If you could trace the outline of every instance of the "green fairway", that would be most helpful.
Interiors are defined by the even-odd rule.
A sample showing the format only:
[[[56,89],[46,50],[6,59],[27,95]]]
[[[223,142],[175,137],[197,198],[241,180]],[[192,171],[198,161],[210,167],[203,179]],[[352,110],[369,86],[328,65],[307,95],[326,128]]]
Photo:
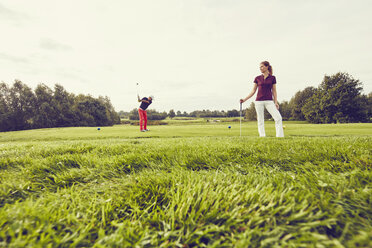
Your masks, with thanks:
[[[331,247],[372,247],[372,124],[340,124],[316,125],[297,122],[284,122],[286,138],[275,138],[274,122],[266,122],[267,138],[258,138],[257,122],[244,122],[242,128],[243,137],[239,138],[239,122],[208,122],[201,120],[191,122],[173,120],[166,125],[149,127],[151,132],[140,133],[138,126],[122,125],[106,127],[56,128],[0,133],[0,247],[91,247]]]
[[[74,140],[101,139],[156,138],[193,137],[238,137],[240,134],[240,126],[239,122],[206,123],[199,120],[187,124],[181,123],[177,123],[177,121],[170,122],[171,125],[149,126],[151,132],[141,133],[138,126],[125,125],[121,125],[110,127],[100,127],[100,131],[95,127],[64,128],[42,129],[12,132],[0,133],[0,142],[19,141],[41,141]],[[320,125],[314,124],[308,124],[300,122],[284,122],[285,129],[284,130],[286,137],[318,137],[347,136],[372,136],[372,125],[363,123],[359,124],[324,124]],[[253,138],[258,137],[257,122],[242,122],[242,136]],[[275,137],[275,131],[274,122],[265,122],[266,131],[267,137]],[[231,129],[227,128],[231,125]]]

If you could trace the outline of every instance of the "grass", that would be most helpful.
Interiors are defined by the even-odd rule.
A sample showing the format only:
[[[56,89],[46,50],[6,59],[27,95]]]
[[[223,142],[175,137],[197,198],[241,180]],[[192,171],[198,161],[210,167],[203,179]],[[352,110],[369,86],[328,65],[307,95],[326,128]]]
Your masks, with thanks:
[[[99,132],[96,128],[63,128],[0,133],[0,246],[26,247],[204,247],[372,247],[372,132],[371,124],[314,125],[286,122],[286,139],[275,139],[273,123],[268,122],[266,129],[269,137],[263,139],[257,137],[256,123],[243,123],[243,137],[239,138],[239,123],[226,123],[155,126],[147,133],[138,133],[138,127],[128,126],[103,127]]]
[[[19,141],[54,141],[108,139],[128,139],[151,138],[170,138],[209,137],[238,137],[240,133],[240,122],[214,123],[207,123],[206,121],[201,124],[188,123],[183,125],[178,124],[174,124],[162,126],[149,126],[151,132],[142,133],[138,132],[139,126],[121,125],[110,127],[101,127],[101,130],[97,130],[97,127],[82,127],[42,129],[0,133],[0,142],[5,143]],[[347,136],[360,137],[372,137],[371,124],[325,124],[321,125],[315,124],[307,124],[303,122],[284,122],[286,137],[343,137]],[[256,122],[242,122],[242,135],[245,137],[256,138],[258,134]],[[265,126],[267,137],[275,137],[275,130],[273,122],[266,122]],[[231,125],[231,129],[227,128]]]

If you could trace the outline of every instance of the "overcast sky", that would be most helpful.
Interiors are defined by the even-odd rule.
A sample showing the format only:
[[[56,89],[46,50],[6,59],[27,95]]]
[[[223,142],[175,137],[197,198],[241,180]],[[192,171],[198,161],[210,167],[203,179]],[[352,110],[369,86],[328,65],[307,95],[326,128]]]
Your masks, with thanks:
[[[179,110],[188,112],[196,109],[227,110],[239,108],[239,99],[245,97],[251,90],[255,76],[260,74],[259,63],[266,59],[272,64],[277,81],[278,101],[289,100],[298,91],[310,86],[319,86],[325,74],[330,75],[340,71],[347,72],[363,83],[364,93],[372,92],[372,0],[271,0],[261,1],[239,0],[112,0],[31,0],[0,0],[0,80],[11,85],[17,78],[34,89],[41,82],[52,88],[56,83],[63,85],[67,91],[77,94],[81,93],[95,96],[108,96],[117,111],[122,110],[129,111],[139,106],[136,100],[137,90],[141,96],[154,95],[156,99],[150,107],[159,111]]]

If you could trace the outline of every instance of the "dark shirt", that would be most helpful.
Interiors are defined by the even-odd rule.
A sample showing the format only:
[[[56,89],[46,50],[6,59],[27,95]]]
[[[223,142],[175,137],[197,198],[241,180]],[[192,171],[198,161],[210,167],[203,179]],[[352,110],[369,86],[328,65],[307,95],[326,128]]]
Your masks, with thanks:
[[[148,98],[145,97],[140,100],[144,100],[145,100],[149,102],[150,103],[144,102],[142,101],[140,107],[142,110],[146,110],[148,107],[152,102],[153,101],[148,99]]]
[[[265,80],[263,75],[262,75],[255,77],[254,83],[256,83],[258,87],[258,91],[256,99],[256,101],[260,101],[273,100],[272,91],[273,84],[276,84],[276,80],[275,76],[269,75]]]

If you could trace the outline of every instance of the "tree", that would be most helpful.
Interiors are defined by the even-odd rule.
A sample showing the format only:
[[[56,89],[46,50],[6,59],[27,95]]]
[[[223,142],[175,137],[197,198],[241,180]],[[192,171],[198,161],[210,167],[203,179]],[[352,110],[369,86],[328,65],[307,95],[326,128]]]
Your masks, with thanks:
[[[227,112],[226,116],[229,117],[239,117],[240,116],[240,112],[237,110],[231,110],[227,111]]]
[[[289,105],[290,105],[292,109],[291,112],[291,116],[292,120],[298,120],[302,121],[305,120],[305,117],[303,113],[302,112],[302,108],[306,103],[314,94],[316,92],[316,88],[312,87],[308,87],[301,91],[298,91],[295,95],[290,101]]]
[[[306,119],[314,123],[332,123],[359,122],[363,122],[367,121],[367,115],[368,113],[366,104],[361,94],[362,88],[361,83],[348,74],[340,72],[331,76],[326,75],[315,94],[305,104],[302,109]]]
[[[26,85],[19,80],[15,80],[13,85],[9,92],[9,101],[8,105],[9,107],[8,111],[9,111],[10,130],[21,130],[30,128],[32,125],[32,119],[34,112],[35,96],[31,88]]]
[[[167,119],[165,118],[169,115],[165,112],[160,112],[162,113],[155,111],[157,110],[153,110],[149,109],[151,110],[147,110],[147,116],[148,120],[162,120]]]
[[[78,95],[77,98],[76,102],[77,110],[78,108],[80,114],[79,117],[79,124],[85,126],[102,126],[111,125],[114,123],[110,122],[109,118],[106,113],[107,108],[105,106],[102,101],[101,101],[90,96],[80,95]]]
[[[10,87],[4,83],[0,83],[0,131],[6,131],[19,130],[33,128],[43,128],[69,126],[109,126],[120,122],[120,117],[115,111],[108,97],[104,97],[94,98],[90,96],[82,95],[76,96],[67,92],[61,85],[55,84],[54,91],[44,84],[39,84],[34,91],[19,80],[15,80],[14,84]]]
[[[119,117],[122,118],[126,119],[129,118],[129,112],[123,111],[122,110],[118,112]]]
[[[322,111],[320,107],[321,103],[321,100],[320,100],[322,96],[321,92],[317,90],[310,99],[309,98],[301,109],[301,112],[304,116],[306,120],[312,123],[322,123],[323,118],[322,115]]]
[[[100,96],[98,99],[105,107],[106,109],[106,114],[108,122],[105,124],[109,125],[120,124],[120,117],[118,113],[115,110],[110,100],[107,96],[105,97]]]
[[[139,115],[138,110],[137,108],[133,108],[135,109],[131,109],[133,110],[129,112],[129,119],[132,120],[139,120]]]
[[[40,84],[36,87],[35,92],[36,102],[34,108],[33,124],[33,128],[46,128],[55,127],[56,125],[56,115],[57,115],[56,111],[54,107],[51,103],[53,102],[53,91],[47,86],[43,84]]]
[[[7,84],[3,83],[1,83],[0,86],[0,131],[6,131],[11,130],[10,114],[11,114],[9,107],[10,99],[10,90]]]
[[[281,114],[283,120],[289,120],[291,118],[292,108],[288,101],[282,101],[284,102],[280,103],[280,108],[279,110]]]
[[[74,95],[67,92],[62,85],[56,84],[54,88],[54,92],[52,104],[55,109],[57,114],[56,117],[56,127],[78,126],[78,118],[75,111],[80,111],[75,108],[74,107],[76,97]]]
[[[252,121],[256,120],[256,112],[254,103],[252,102],[249,107],[249,108],[246,109],[245,115],[245,119],[246,119],[250,121]]]
[[[170,110],[168,115],[171,119],[175,117],[176,115],[173,109]]]

